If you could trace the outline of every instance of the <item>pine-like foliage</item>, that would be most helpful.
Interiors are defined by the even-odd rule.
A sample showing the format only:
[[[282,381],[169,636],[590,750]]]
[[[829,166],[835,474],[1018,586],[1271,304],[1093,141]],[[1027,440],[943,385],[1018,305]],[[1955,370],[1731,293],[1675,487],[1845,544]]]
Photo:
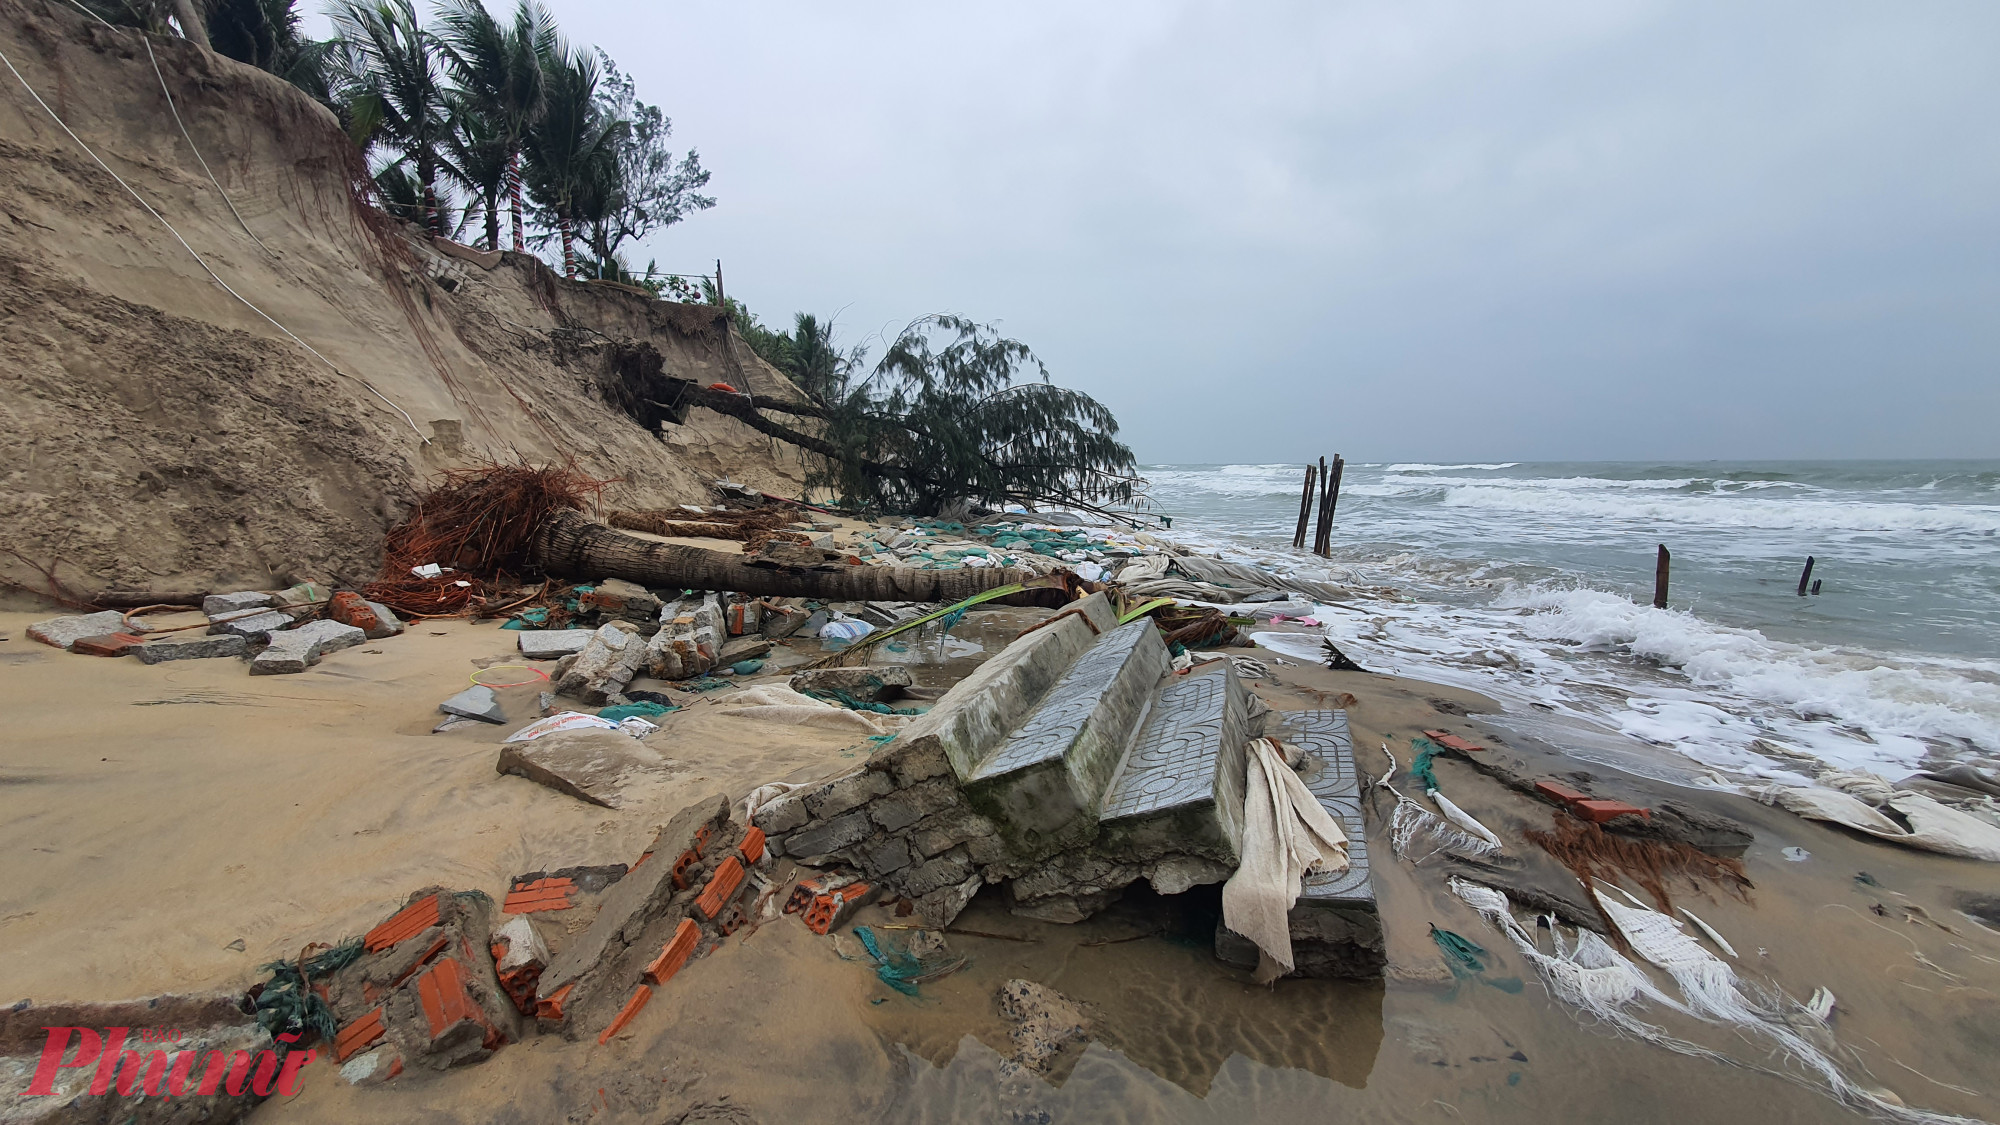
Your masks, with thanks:
[[[1116,439],[1117,423],[1110,410],[1086,394],[1052,384],[1046,367],[1024,343],[1000,336],[992,326],[949,314],[936,314],[916,320],[899,335],[865,379],[852,378],[860,356],[840,354],[816,323],[807,332],[813,369],[805,381],[817,391],[825,408],[824,438],[834,451],[822,457],[811,484],[832,488],[848,504],[866,509],[935,514],[963,501],[998,507],[1010,503],[1091,507],[1130,500],[1139,484],[1132,451]]]

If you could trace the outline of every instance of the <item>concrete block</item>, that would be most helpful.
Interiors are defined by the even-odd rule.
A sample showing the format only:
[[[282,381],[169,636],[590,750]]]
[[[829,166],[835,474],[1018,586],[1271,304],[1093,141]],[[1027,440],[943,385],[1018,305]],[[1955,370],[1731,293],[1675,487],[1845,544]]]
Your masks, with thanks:
[[[134,634],[146,631],[142,622],[125,623],[122,612],[112,610],[90,614],[59,617],[35,623],[29,626],[27,634],[35,640],[70,652],[77,641],[91,637],[99,637],[121,632]]]
[[[807,793],[805,797],[806,808],[814,819],[826,820],[847,812],[891,791],[894,783],[887,775],[877,771],[862,769],[831,781]]]
[[[644,662],[648,649],[644,640],[611,624],[598,628],[557,682],[556,691],[594,706],[603,706],[611,695],[620,693]]]
[[[793,676],[789,682],[792,690],[809,694],[816,692],[842,693],[861,702],[880,702],[900,698],[905,690],[913,685],[912,673],[907,666],[827,668],[806,671]]]
[[[443,713],[478,720],[500,726],[507,721],[496,694],[490,687],[474,685],[438,705],[438,710]]]
[[[274,599],[269,593],[257,591],[243,591],[231,593],[207,595],[202,601],[202,612],[211,618],[236,611],[247,609],[270,607]]]
[[[153,664],[176,660],[239,657],[247,653],[248,641],[240,635],[204,636],[198,639],[177,641],[163,639],[138,646],[133,652],[142,663]]]
[[[811,818],[807,810],[802,793],[796,793],[759,807],[752,822],[770,836],[789,832],[806,824]]]
[[[914,861],[908,844],[902,837],[890,837],[879,844],[864,848],[859,858],[860,866],[871,875],[881,876],[907,867]]]
[[[405,631],[406,627],[399,617],[387,606],[379,602],[365,601],[364,603],[375,615],[377,622],[377,628],[365,630],[368,639],[375,640],[399,635]]]
[[[868,810],[872,819],[886,831],[898,832],[932,814],[960,804],[959,791],[949,779],[935,778],[906,789],[889,793],[871,803]]]
[[[559,630],[524,630],[517,633],[519,650],[526,659],[555,659],[582,651],[594,634],[594,630],[580,629],[563,629]]]
[[[799,857],[808,857],[828,854],[853,845],[868,837],[873,831],[873,826],[865,812],[851,812],[818,826],[799,830],[787,837],[786,850],[788,854]]]

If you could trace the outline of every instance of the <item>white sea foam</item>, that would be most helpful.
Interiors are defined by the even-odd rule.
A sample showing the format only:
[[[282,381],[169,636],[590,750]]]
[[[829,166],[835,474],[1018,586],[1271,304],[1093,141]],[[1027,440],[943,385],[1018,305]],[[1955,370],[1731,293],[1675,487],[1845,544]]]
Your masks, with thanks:
[[[1484,484],[1452,488],[1442,500],[1449,507],[1652,523],[1667,522],[1722,527],[1859,532],[2000,532],[2000,507],[1985,505],[1937,505],[1806,499],[1771,499],[1698,495],[1663,497],[1583,495],[1540,487],[1519,487]]]
[[[1516,462],[1480,464],[1475,463],[1461,464],[1442,464],[1408,463],[1391,464],[1384,467],[1386,472],[1420,472],[1482,470],[1489,471],[1516,468],[1520,463]]]

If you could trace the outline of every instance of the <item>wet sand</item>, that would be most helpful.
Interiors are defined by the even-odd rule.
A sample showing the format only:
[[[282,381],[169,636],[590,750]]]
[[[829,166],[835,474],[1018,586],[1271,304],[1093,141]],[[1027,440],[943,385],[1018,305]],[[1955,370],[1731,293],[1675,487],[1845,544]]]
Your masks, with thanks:
[[[1764,1073],[1686,1058],[1586,1027],[1547,995],[1506,943],[1444,889],[1442,871],[1393,860],[1381,830],[1389,806],[1374,807],[1370,842],[1392,969],[1383,983],[1285,981],[1266,991],[1207,954],[1198,906],[1137,895],[1077,927],[1017,919],[984,894],[955,926],[1038,939],[1031,944],[951,935],[969,967],[910,998],[888,989],[858,960],[853,939],[817,939],[790,917],[733,940],[682,972],[626,1032],[605,1046],[545,1036],[508,1047],[482,1066],[359,1089],[314,1066],[299,1097],[259,1108],[256,1121],[1322,1121],[1838,1121],[1857,1117],[1820,1094]],[[0,900],[0,998],[102,1000],[252,984],[260,963],[368,927],[419,886],[437,882],[499,894],[514,872],[579,863],[629,862],[671,812],[706,793],[838,774],[865,755],[842,734],[725,717],[699,706],[671,717],[656,741],[677,764],[625,811],[599,809],[492,770],[501,727],[430,734],[437,704],[483,662],[509,657],[513,634],[464,622],[416,625],[411,635],[337,653],[303,676],[250,678],[234,660],[147,666],[64,655],[24,639],[29,614],[0,615],[0,697],[11,722],[0,786],[0,843],[14,876]],[[1734,816],[1758,835],[1743,862],[1756,887],[1747,903],[1721,893],[1682,898],[1737,945],[1745,975],[1802,998],[1823,984],[1839,997],[1832,1026],[1851,1074],[1931,1110],[1979,1116],[2000,1079],[2000,936],[1954,909],[1957,891],[2000,893],[1995,867],[1904,851],[1737,799],[1621,777],[1611,787],[1639,805],[1666,795]],[[1361,770],[1381,773],[1380,742],[1406,751],[1417,730],[1440,725],[1498,742],[1455,712],[1481,710],[1480,697],[1408,679],[1273,665],[1282,686],[1253,685],[1278,710],[1321,706],[1346,691]],[[1097,1040],[1046,1083],[1002,1065],[1007,1040],[993,991],[1012,976],[1042,982],[1088,1004],[1099,1021]],[[1448,759],[1436,767],[1445,792],[1512,842],[1550,811]],[[1427,933],[1433,922],[1492,952],[1479,977],[1452,979]],[[1763,1065],[1760,1045],[1653,1012],[1674,1033]],[[1020,626],[974,614],[960,631],[995,642]],[[529,714],[534,688],[503,692],[510,715]],[[948,680],[958,668],[923,669],[924,682]],[[879,906],[859,921],[898,924]]]

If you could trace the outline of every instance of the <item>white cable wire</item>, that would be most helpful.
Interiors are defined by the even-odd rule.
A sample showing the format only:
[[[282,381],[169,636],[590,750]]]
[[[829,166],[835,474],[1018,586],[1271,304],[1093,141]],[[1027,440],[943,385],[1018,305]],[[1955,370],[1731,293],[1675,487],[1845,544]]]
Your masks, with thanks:
[[[229,286],[179,232],[63,121],[32,87],[4,53],[0,50],[0,59],[41,109],[81,148],[178,241],[214,281],[233,297],[279,330],[337,374],[360,382],[368,391],[402,416],[423,442],[429,444],[412,417],[363,378],[348,374],[281,323]]]

